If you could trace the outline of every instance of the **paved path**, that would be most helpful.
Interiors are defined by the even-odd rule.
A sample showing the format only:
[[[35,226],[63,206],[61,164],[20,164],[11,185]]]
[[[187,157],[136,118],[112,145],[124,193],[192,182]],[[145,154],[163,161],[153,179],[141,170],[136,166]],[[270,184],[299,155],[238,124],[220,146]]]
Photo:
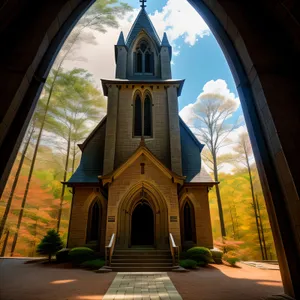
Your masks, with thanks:
[[[50,266],[34,263],[28,264],[24,264],[24,260],[18,259],[0,259],[0,299],[7,300],[99,300],[103,299],[111,285],[117,275],[118,281],[120,277],[114,272],[103,274],[96,273],[89,271],[77,269],[63,268],[59,265]],[[242,264],[240,264],[241,268],[233,268],[223,265],[214,265],[185,273],[180,273],[170,272],[166,275],[151,279],[155,282],[156,292],[156,300],[160,295],[159,288],[163,288],[168,287],[166,291],[174,291],[173,283],[183,300],[260,300],[265,297],[277,294],[283,293],[281,278],[278,270],[264,270]],[[145,285],[144,281],[137,278],[131,278],[134,282],[134,286],[138,287],[140,281],[140,286]],[[147,283],[149,294],[154,290],[153,285]],[[136,298],[126,298],[128,295],[124,294],[126,300],[131,299],[144,299],[137,295]],[[121,290],[116,299],[122,299]],[[148,280],[142,273],[142,277],[148,282]],[[174,292],[174,297],[179,295]],[[137,274],[131,274],[128,276],[134,276]],[[170,278],[172,282],[170,285]]]
[[[182,300],[182,298],[177,291],[169,277],[166,272],[119,272],[112,283],[104,297],[103,300],[111,300],[116,299],[125,300],[148,300],[152,299],[159,300],[159,299],[164,300],[170,299],[171,300]]]

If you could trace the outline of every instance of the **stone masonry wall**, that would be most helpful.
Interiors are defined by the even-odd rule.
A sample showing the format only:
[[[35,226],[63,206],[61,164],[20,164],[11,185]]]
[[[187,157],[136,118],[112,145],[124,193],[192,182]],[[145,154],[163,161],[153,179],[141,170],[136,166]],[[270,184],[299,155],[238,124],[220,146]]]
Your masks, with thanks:
[[[170,168],[170,155],[169,136],[168,113],[168,108],[166,92],[163,85],[157,85],[153,86],[144,84],[143,87],[135,85],[133,90],[131,84],[127,89],[125,85],[123,85],[119,92],[119,100],[118,119],[116,143],[115,158],[115,168],[116,168],[126,161],[134,152],[139,146],[141,138],[139,137],[133,137],[133,98],[136,91],[138,88],[142,93],[148,90],[152,96],[152,105],[153,137],[145,139],[146,145],[152,153],[168,167]]]

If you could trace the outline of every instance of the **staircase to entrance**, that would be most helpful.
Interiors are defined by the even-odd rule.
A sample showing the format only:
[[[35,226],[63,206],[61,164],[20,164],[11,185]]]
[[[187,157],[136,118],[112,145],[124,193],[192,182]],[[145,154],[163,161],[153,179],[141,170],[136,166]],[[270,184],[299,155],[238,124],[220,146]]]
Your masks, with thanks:
[[[115,249],[112,256],[110,268],[114,271],[119,272],[148,272],[163,271],[165,272],[173,270],[173,265],[172,258],[170,250],[159,250],[152,248],[134,248],[125,250],[119,249]]]

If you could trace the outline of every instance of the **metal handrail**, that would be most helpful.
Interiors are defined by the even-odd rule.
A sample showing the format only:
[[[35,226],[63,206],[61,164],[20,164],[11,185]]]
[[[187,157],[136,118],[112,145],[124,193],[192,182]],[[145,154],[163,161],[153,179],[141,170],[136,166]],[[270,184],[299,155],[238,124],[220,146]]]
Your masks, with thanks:
[[[179,260],[179,252],[178,247],[175,243],[172,233],[169,233],[169,239],[171,255],[172,255],[173,266],[178,266]]]
[[[115,234],[113,233],[112,235],[109,243],[108,246],[105,247],[105,256],[106,266],[111,266],[111,262],[112,256],[114,250],[115,240]]]

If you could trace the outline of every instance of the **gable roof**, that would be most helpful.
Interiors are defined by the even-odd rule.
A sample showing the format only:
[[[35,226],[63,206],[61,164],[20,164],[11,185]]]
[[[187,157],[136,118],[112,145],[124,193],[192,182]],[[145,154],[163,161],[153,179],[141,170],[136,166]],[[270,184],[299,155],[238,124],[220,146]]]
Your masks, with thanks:
[[[107,116],[106,114],[99,123],[90,134],[85,140],[82,144],[78,144],[78,146],[83,152],[83,150],[88,143],[93,137],[100,128],[106,124]]]
[[[145,30],[147,33],[153,40],[157,45],[157,47],[159,47],[161,43],[160,39],[149,17],[144,8],[142,8],[139,13],[133,25],[132,26],[130,31],[127,37],[126,44],[127,47],[129,48],[140,32],[141,30]]]
[[[144,155],[169,178],[173,180],[173,182],[182,185],[184,182],[185,177],[177,174],[169,169],[150,151],[145,145],[143,141],[142,140],[140,145],[134,153],[120,166],[116,169],[110,173],[102,176],[99,176],[99,179],[103,181],[102,182],[103,186],[108,183],[110,183],[119,176],[131,165],[142,155]]]
[[[205,145],[200,143],[200,142],[193,133],[190,129],[182,119],[179,115],[179,122],[182,127],[187,133],[189,136],[199,148],[201,153],[204,146]]]

